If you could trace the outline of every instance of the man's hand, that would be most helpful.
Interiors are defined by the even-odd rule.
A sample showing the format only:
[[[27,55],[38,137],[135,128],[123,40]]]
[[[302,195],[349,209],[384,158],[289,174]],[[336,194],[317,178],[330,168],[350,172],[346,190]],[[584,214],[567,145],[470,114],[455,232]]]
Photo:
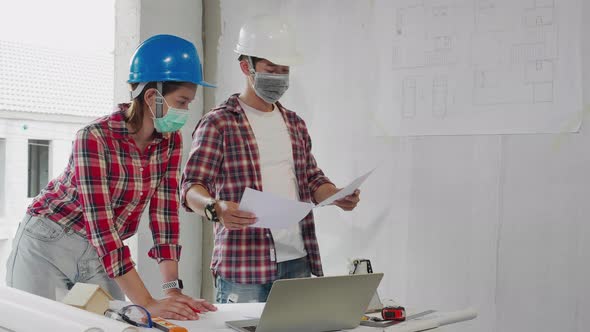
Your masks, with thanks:
[[[221,223],[229,230],[241,230],[246,228],[253,224],[257,221],[256,216],[252,213],[240,210],[239,209],[239,204],[234,202],[226,201],[218,201],[216,205],[216,210],[219,217]]]
[[[330,205],[335,205],[346,211],[351,211],[356,207],[360,200],[360,190],[358,189],[351,194],[341,199],[335,201]],[[315,202],[321,202],[333,195],[342,190],[336,187],[331,183],[325,183],[318,188],[313,194]]]
[[[356,189],[353,193],[341,199],[334,201],[332,204],[337,206],[346,211],[350,211],[354,209],[356,207],[360,200],[360,190]],[[341,190],[340,188],[338,191]]]

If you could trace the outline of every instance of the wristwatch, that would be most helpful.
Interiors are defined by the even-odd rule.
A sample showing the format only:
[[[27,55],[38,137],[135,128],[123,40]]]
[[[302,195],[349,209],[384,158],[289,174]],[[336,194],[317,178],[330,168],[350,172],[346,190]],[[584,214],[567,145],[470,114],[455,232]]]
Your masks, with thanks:
[[[215,209],[215,205],[218,201],[214,199],[211,199],[207,204],[204,209],[205,215],[208,220],[212,222],[220,222],[219,218]]]
[[[182,290],[183,289],[183,285],[182,280],[178,279],[172,281],[163,283],[162,286],[163,291],[169,290],[172,289],[178,289]]]

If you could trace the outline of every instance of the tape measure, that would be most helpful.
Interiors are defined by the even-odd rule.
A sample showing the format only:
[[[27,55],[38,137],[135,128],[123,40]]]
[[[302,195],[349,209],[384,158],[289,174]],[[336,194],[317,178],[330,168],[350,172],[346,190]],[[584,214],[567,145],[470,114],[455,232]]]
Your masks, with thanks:
[[[167,332],[188,332],[188,330],[184,327],[175,324],[159,317],[152,317],[152,320],[156,329]]]
[[[401,306],[387,306],[382,309],[381,312],[382,317],[384,320],[403,321],[406,319],[405,308]]]

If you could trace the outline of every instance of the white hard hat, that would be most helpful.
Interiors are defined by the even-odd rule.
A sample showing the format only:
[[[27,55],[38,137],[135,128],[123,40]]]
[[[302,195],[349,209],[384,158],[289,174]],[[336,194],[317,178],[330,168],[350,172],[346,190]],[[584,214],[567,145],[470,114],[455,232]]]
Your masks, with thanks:
[[[291,66],[302,62],[302,56],[296,51],[295,44],[295,36],[289,25],[278,17],[274,16],[256,16],[243,25],[240,31],[238,42],[234,51],[239,54],[266,59],[278,65]]]

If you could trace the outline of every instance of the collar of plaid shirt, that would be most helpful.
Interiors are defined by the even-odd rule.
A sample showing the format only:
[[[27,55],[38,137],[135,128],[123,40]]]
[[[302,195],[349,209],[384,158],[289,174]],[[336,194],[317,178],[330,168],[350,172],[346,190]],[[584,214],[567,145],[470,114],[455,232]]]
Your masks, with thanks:
[[[131,105],[130,103],[122,103],[117,105],[117,108],[114,114],[108,118],[108,126],[110,130],[111,134],[114,139],[124,139],[128,140],[130,137],[130,133],[127,128],[125,118],[125,114]],[[165,137],[160,133],[154,130],[154,139],[153,144],[159,144]],[[146,114],[143,115],[146,116]]]

